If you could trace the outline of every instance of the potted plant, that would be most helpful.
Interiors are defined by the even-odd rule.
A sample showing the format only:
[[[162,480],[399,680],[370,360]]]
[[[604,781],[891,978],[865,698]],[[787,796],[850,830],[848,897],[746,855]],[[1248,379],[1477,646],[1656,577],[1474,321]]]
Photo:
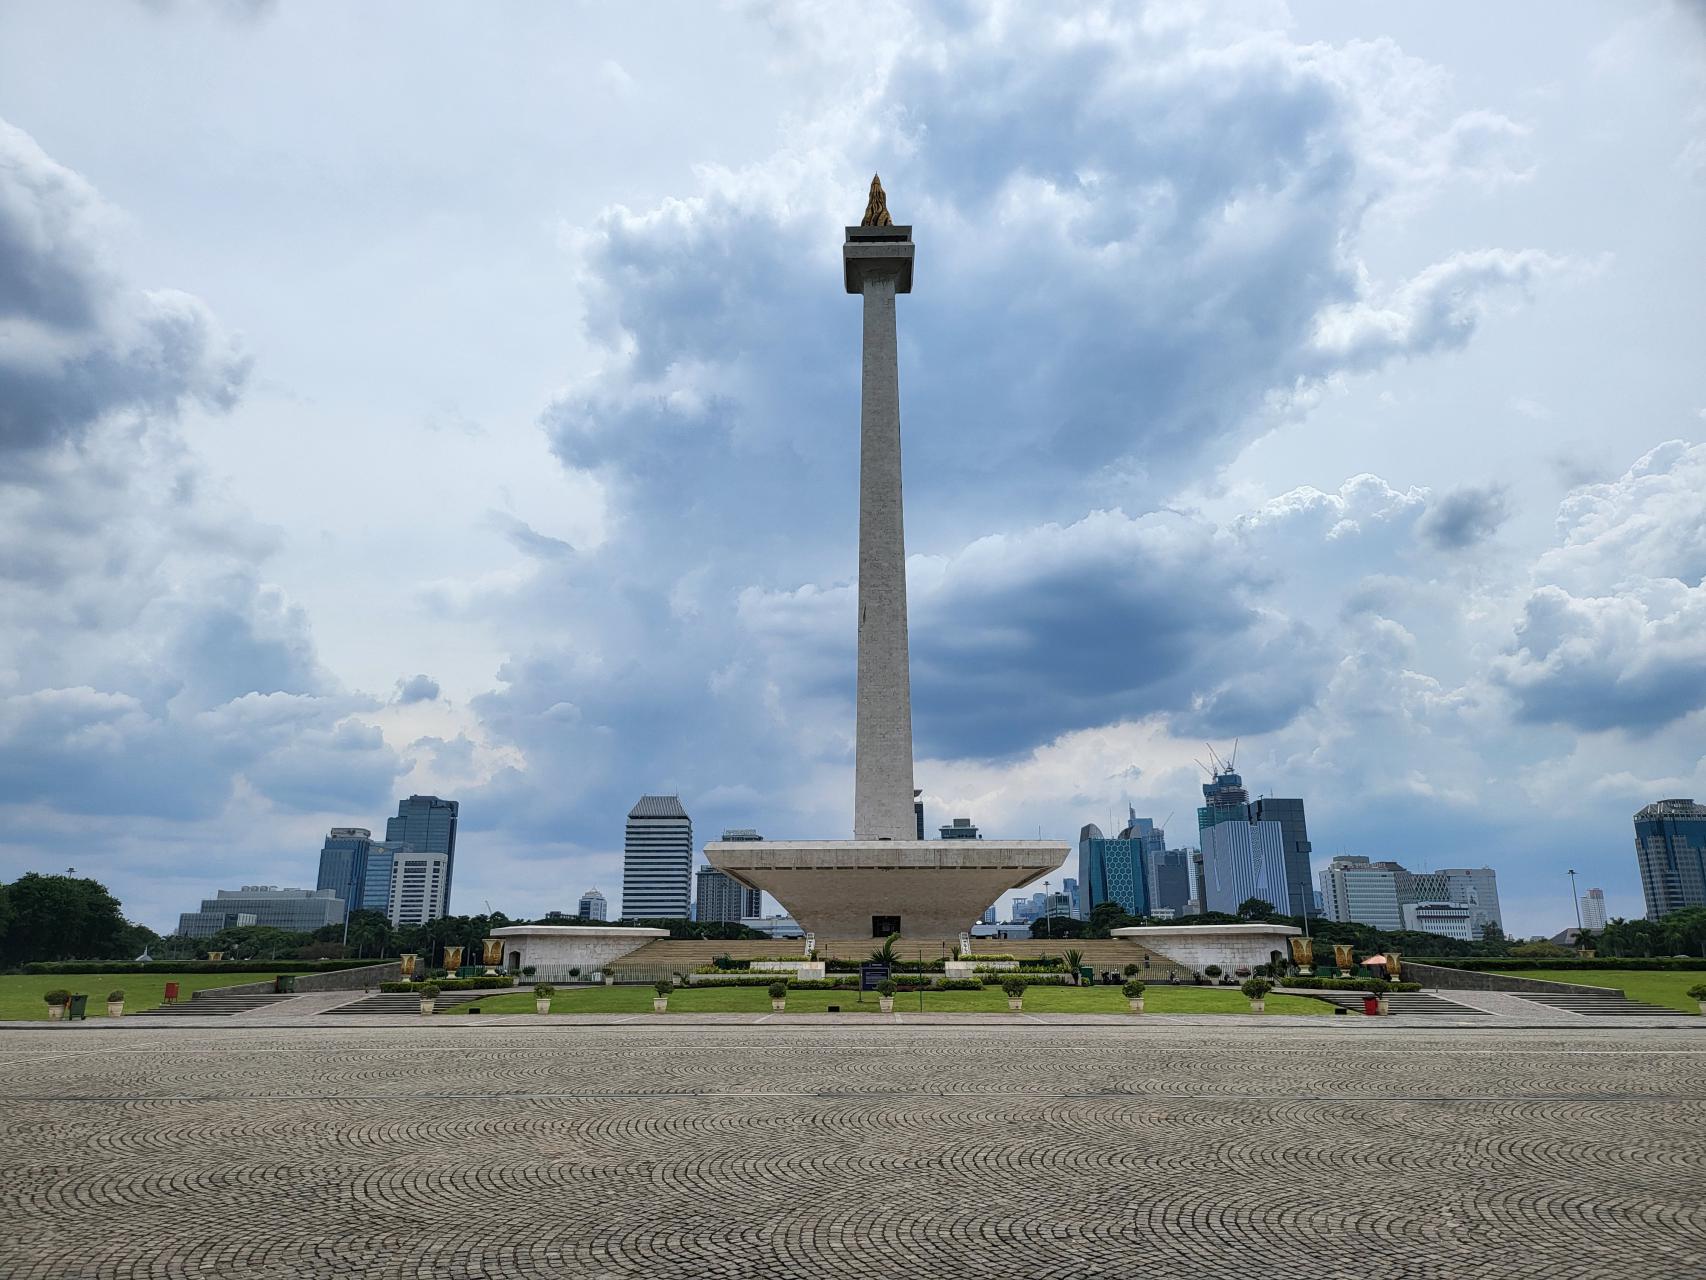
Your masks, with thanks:
[[[1074,985],[1079,985],[1081,978],[1082,951],[1074,949],[1068,949],[1063,952],[1063,959],[1069,974],[1069,982]]]
[[[1009,1011],[1018,1012],[1022,1011],[1026,983],[1024,979],[1019,977],[1010,977],[1003,980],[1001,985],[1008,999]]]
[[[1373,979],[1370,983],[1368,989],[1376,995],[1379,1015],[1390,1015],[1390,1010],[1388,1000],[1388,994],[1391,988],[1390,983],[1383,979]]]
[[[582,972],[581,968],[577,966],[578,967],[570,967],[569,974],[571,978],[578,978]]]
[[[601,972],[602,981],[605,986],[615,986],[615,975],[613,971],[606,970]]]
[[[535,975],[538,967],[529,965],[522,968],[522,974],[525,976],[530,977]]]
[[[895,982],[891,979],[885,979],[877,984],[880,1011],[885,1014],[892,1014],[894,1009],[894,998],[897,987]]]
[[[122,989],[117,989],[109,992],[107,999],[107,1016],[115,1018],[123,1016],[124,993]]]
[[[1221,966],[1214,964],[1210,964],[1205,967],[1202,972],[1212,983],[1217,983],[1223,972]]]
[[[1706,983],[1701,983],[1688,988],[1687,995],[1691,998],[1696,999],[1700,1005],[1702,1015],[1706,1015]]]
[[[1140,981],[1133,979],[1127,981],[1122,988],[1122,992],[1128,1000],[1131,1014],[1141,1014],[1144,1010],[1144,995],[1147,985]]]
[[[43,997],[48,1006],[48,1016],[50,1020],[62,1020],[71,999],[70,991],[63,989],[54,989],[45,993]]]
[[[663,979],[654,983],[655,997],[652,1002],[654,1013],[663,1013],[667,1011],[668,997],[674,988],[673,982],[668,979]]]
[[[1128,979],[1133,979],[1140,973],[1140,967],[1135,963],[1129,963],[1123,967],[1123,975]]]
[[[1263,1013],[1265,1008],[1265,997],[1272,989],[1273,984],[1264,978],[1250,977],[1241,984],[1240,990],[1250,1001],[1252,1013]]]
[[[536,1014],[546,1014],[550,1012],[551,1002],[556,989],[550,984],[537,984],[533,989],[535,1001]]]
[[[434,1011],[436,998],[442,988],[436,983],[428,982],[420,985],[417,990],[420,1000],[420,1012],[424,1015],[431,1015]]]
[[[787,983],[783,981],[776,981],[769,984],[768,991],[773,1012],[784,1012],[786,1007]]]

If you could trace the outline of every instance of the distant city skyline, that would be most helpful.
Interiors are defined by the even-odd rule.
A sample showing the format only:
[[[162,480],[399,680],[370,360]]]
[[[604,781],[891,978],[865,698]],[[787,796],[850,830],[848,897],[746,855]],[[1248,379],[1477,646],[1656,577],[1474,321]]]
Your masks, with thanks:
[[[0,14],[0,280],[11,282],[0,376],[0,539],[19,556],[0,580],[0,879],[74,862],[156,930],[223,885],[309,885],[332,827],[371,829],[409,793],[461,802],[447,909],[465,915],[602,883],[617,915],[624,813],[641,791],[678,794],[702,832],[754,825],[775,839],[852,831],[857,419],[848,381],[861,330],[830,253],[880,170],[896,220],[917,223],[920,278],[895,370],[904,393],[914,835],[969,815],[984,837],[1071,840],[1088,820],[1114,838],[1128,802],[1187,849],[1204,742],[1233,743],[1251,797],[1306,801],[1310,865],[1281,831],[1292,907],[1338,852],[1422,867],[1493,864],[1512,934],[1573,927],[1580,888],[1602,887],[1609,917],[1645,913],[1629,816],[1667,797],[1706,797],[1706,659],[1698,551],[1706,521],[1705,310],[1686,282],[1706,277],[1697,4],[1515,5],[1435,23],[1398,6],[1183,6],[1162,21],[1084,21],[1050,6],[681,8],[664,24],[635,12],[558,5],[480,30],[346,5],[332,41],[315,6],[190,4],[7,5]]]

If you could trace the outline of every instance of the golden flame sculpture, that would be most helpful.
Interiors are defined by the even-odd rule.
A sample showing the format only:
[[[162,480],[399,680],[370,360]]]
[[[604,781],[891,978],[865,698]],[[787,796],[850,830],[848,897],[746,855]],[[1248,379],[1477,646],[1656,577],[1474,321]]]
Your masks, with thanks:
[[[861,226],[872,226],[885,227],[894,225],[887,207],[886,194],[881,184],[879,175],[873,174],[867,206],[861,221]]]

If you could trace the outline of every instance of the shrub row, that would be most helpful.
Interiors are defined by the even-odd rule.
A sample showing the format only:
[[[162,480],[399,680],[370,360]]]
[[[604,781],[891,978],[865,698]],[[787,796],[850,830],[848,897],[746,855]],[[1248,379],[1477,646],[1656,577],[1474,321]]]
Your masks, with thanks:
[[[366,967],[393,962],[375,959],[310,961],[253,959],[213,961],[75,961],[31,962],[21,967],[26,974],[83,974],[106,973],[140,974],[243,973],[253,972],[292,973],[324,972]]]
[[[708,981],[695,982],[681,989],[693,989],[717,987],[767,987],[778,981],[783,981],[791,990],[834,989],[853,989],[857,987],[857,981],[849,978],[831,979],[796,979],[780,973],[769,976],[734,976],[714,978]]]
[[[1508,957],[1456,957],[1432,958],[1403,956],[1400,963],[1416,963],[1456,969],[1488,972],[1531,969],[1556,970],[1583,969],[1591,970],[1664,971],[1706,971],[1706,959],[1662,957],[1639,958],[1615,957],[1578,958]]]

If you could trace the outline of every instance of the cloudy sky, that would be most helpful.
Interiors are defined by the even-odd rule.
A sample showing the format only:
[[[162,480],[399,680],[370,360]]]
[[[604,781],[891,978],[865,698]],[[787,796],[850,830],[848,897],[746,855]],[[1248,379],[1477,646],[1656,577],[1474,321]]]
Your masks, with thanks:
[[[838,247],[876,169],[919,246],[915,290],[900,306],[917,770],[932,826],[968,814],[989,834],[1067,838],[1134,805],[1192,844],[1204,743],[1231,748],[1253,793],[1304,796],[1319,865],[1338,852],[1499,869],[1508,927],[1526,933],[1573,925],[1566,867],[1605,889],[1614,915],[1642,911],[1629,817],[1651,798],[1706,793],[1706,9],[1681,3],[1111,5],[316,5],[159,0],[131,5],[4,2],[0,28],[0,877],[75,865],[158,929],[220,886],[311,883],[328,825],[381,825],[400,794],[431,790],[463,801],[455,909],[543,913],[594,885],[617,895],[623,814],[641,792],[679,790],[703,840],[729,825],[819,839],[850,834],[859,305],[842,292]]]

